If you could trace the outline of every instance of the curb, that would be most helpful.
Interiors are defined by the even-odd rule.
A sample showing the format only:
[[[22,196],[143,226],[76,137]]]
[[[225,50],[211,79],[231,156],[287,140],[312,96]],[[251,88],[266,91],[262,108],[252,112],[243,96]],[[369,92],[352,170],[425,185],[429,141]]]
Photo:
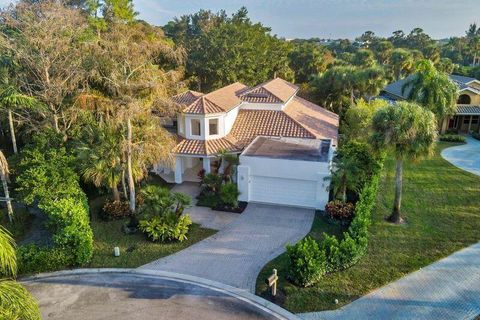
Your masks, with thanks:
[[[188,283],[226,294],[251,305],[279,319],[296,320],[302,319],[279,306],[253,294],[245,290],[237,288],[217,282],[193,276],[170,272],[162,271],[147,270],[115,268],[93,268],[91,269],[82,269],[66,270],[48,273],[44,273],[19,279],[21,283],[34,282],[40,280],[62,276],[95,274],[108,273],[115,273],[120,274],[122,273],[139,276],[150,276],[184,283]]]

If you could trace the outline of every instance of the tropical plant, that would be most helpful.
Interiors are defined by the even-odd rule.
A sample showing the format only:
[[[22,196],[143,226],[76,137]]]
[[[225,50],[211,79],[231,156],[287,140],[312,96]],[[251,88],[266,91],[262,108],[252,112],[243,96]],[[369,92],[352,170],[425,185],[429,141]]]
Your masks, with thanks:
[[[150,219],[144,220],[140,220],[139,225],[140,230],[146,234],[150,240],[155,241],[167,242],[172,241],[177,241],[181,242],[187,239],[187,233],[192,222],[188,215],[177,216],[174,212],[170,212],[161,216],[156,216]]]
[[[345,119],[342,126],[342,133],[344,134],[347,141],[357,140],[358,141],[367,141],[371,133],[371,124],[374,113],[380,108],[387,105],[387,101],[380,99],[378,99],[367,101],[362,98],[356,101],[354,105],[350,106],[345,115]]]
[[[139,208],[141,213],[147,217],[158,215],[163,215],[170,211],[171,207],[174,205],[175,201],[170,192],[169,188],[152,185],[147,185],[141,189],[140,194],[143,196],[144,200],[143,204]]]
[[[219,195],[220,199],[224,205],[234,208],[238,208],[238,195],[239,197],[240,193],[238,190],[237,184],[233,183],[225,183],[227,184],[223,184],[220,188]]]
[[[422,156],[429,155],[433,150],[437,134],[435,118],[434,114],[430,111],[423,108],[417,104],[409,102],[399,102],[396,104],[383,107],[376,112],[373,119],[373,134],[371,140],[372,144],[377,148],[386,150],[390,150],[395,154],[396,162],[395,196],[393,210],[388,220],[395,223],[400,223],[404,220],[401,215],[401,207],[403,167],[403,161],[406,159],[416,159]]]
[[[287,245],[286,249],[289,260],[289,278],[295,283],[303,287],[307,287],[312,285],[320,280],[327,270],[325,252],[319,249],[317,242],[312,238],[307,236],[307,237],[301,240],[294,245]]]
[[[17,264],[14,241],[8,232],[4,227],[0,226],[0,319],[7,319],[38,320],[42,318],[41,317],[37,303],[34,299],[23,286],[13,280],[16,276],[17,272]]]

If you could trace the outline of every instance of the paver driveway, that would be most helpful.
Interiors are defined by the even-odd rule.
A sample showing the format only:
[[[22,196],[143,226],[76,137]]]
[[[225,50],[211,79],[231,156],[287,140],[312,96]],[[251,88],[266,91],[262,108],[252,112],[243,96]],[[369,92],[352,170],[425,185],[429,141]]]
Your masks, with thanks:
[[[480,141],[475,139],[471,137],[467,137],[467,144],[452,147],[444,149],[441,154],[441,156],[454,165],[462,169],[472,173],[480,176]]]
[[[254,292],[257,275],[265,264],[283,252],[287,243],[295,243],[306,235],[310,230],[314,217],[314,210],[288,207],[267,205],[250,203],[247,208],[240,216],[214,235],[200,242],[177,253],[140,267],[140,269],[162,270],[196,276],[216,281],[239,288]]]

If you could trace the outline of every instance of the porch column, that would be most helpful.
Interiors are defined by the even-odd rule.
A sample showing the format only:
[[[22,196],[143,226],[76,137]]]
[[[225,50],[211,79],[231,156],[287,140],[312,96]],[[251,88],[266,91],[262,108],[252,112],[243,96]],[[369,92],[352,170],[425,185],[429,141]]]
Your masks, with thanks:
[[[175,179],[175,183],[180,184],[183,182],[182,171],[183,173],[182,162],[182,158],[177,156],[176,158],[175,171],[174,175]]]
[[[473,116],[471,115],[470,115],[468,128],[467,133],[470,133],[472,121]]]
[[[202,163],[203,161],[203,169],[204,169],[206,174],[211,173],[211,169],[210,158],[206,157],[204,157]]]

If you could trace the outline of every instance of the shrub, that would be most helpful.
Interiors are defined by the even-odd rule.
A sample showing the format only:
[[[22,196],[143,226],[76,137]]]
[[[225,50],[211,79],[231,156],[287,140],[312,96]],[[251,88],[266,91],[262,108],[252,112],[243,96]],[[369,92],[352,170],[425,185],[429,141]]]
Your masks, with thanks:
[[[289,278],[298,285],[305,287],[310,286],[319,281],[326,272],[326,261],[325,252],[320,250],[316,241],[312,237],[307,237],[293,245],[287,245],[287,254],[289,258]]]
[[[145,233],[150,240],[155,241],[167,242],[174,241],[179,241],[181,242],[187,239],[187,233],[192,222],[188,215],[177,216],[173,211],[169,213],[161,216],[156,216],[147,220],[141,220],[139,225],[140,230]]]
[[[19,270],[17,271],[21,274],[27,274],[45,272],[56,270],[63,269],[73,264],[72,257],[65,251],[59,248],[55,248],[39,247],[33,244],[31,244],[24,246],[20,246],[17,250],[17,255]]]
[[[211,173],[205,175],[201,183],[203,191],[204,192],[211,192],[215,193],[218,192],[222,184],[222,177],[219,175]]]
[[[456,134],[442,134],[444,135],[440,135],[439,139],[440,141],[449,142],[459,142],[464,143],[466,142],[466,138],[464,136]]]
[[[148,218],[157,215],[162,215],[166,213],[174,204],[174,200],[168,188],[158,186],[154,185],[148,185],[144,187],[140,192],[143,198],[143,204],[139,207],[139,211]]]
[[[220,189],[219,196],[224,205],[234,208],[238,208],[238,197],[240,193],[236,184],[234,183],[227,183],[223,185],[222,185]]]
[[[337,221],[344,222],[349,222],[352,220],[354,211],[354,207],[352,203],[345,203],[341,201],[336,200],[328,203],[325,208],[326,213],[329,218]]]
[[[107,200],[104,205],[101,212],[101,215],[104,220],[113,220],[122,219],[130,215],[130,211],[129,204],[127,201],[123,201]]]

